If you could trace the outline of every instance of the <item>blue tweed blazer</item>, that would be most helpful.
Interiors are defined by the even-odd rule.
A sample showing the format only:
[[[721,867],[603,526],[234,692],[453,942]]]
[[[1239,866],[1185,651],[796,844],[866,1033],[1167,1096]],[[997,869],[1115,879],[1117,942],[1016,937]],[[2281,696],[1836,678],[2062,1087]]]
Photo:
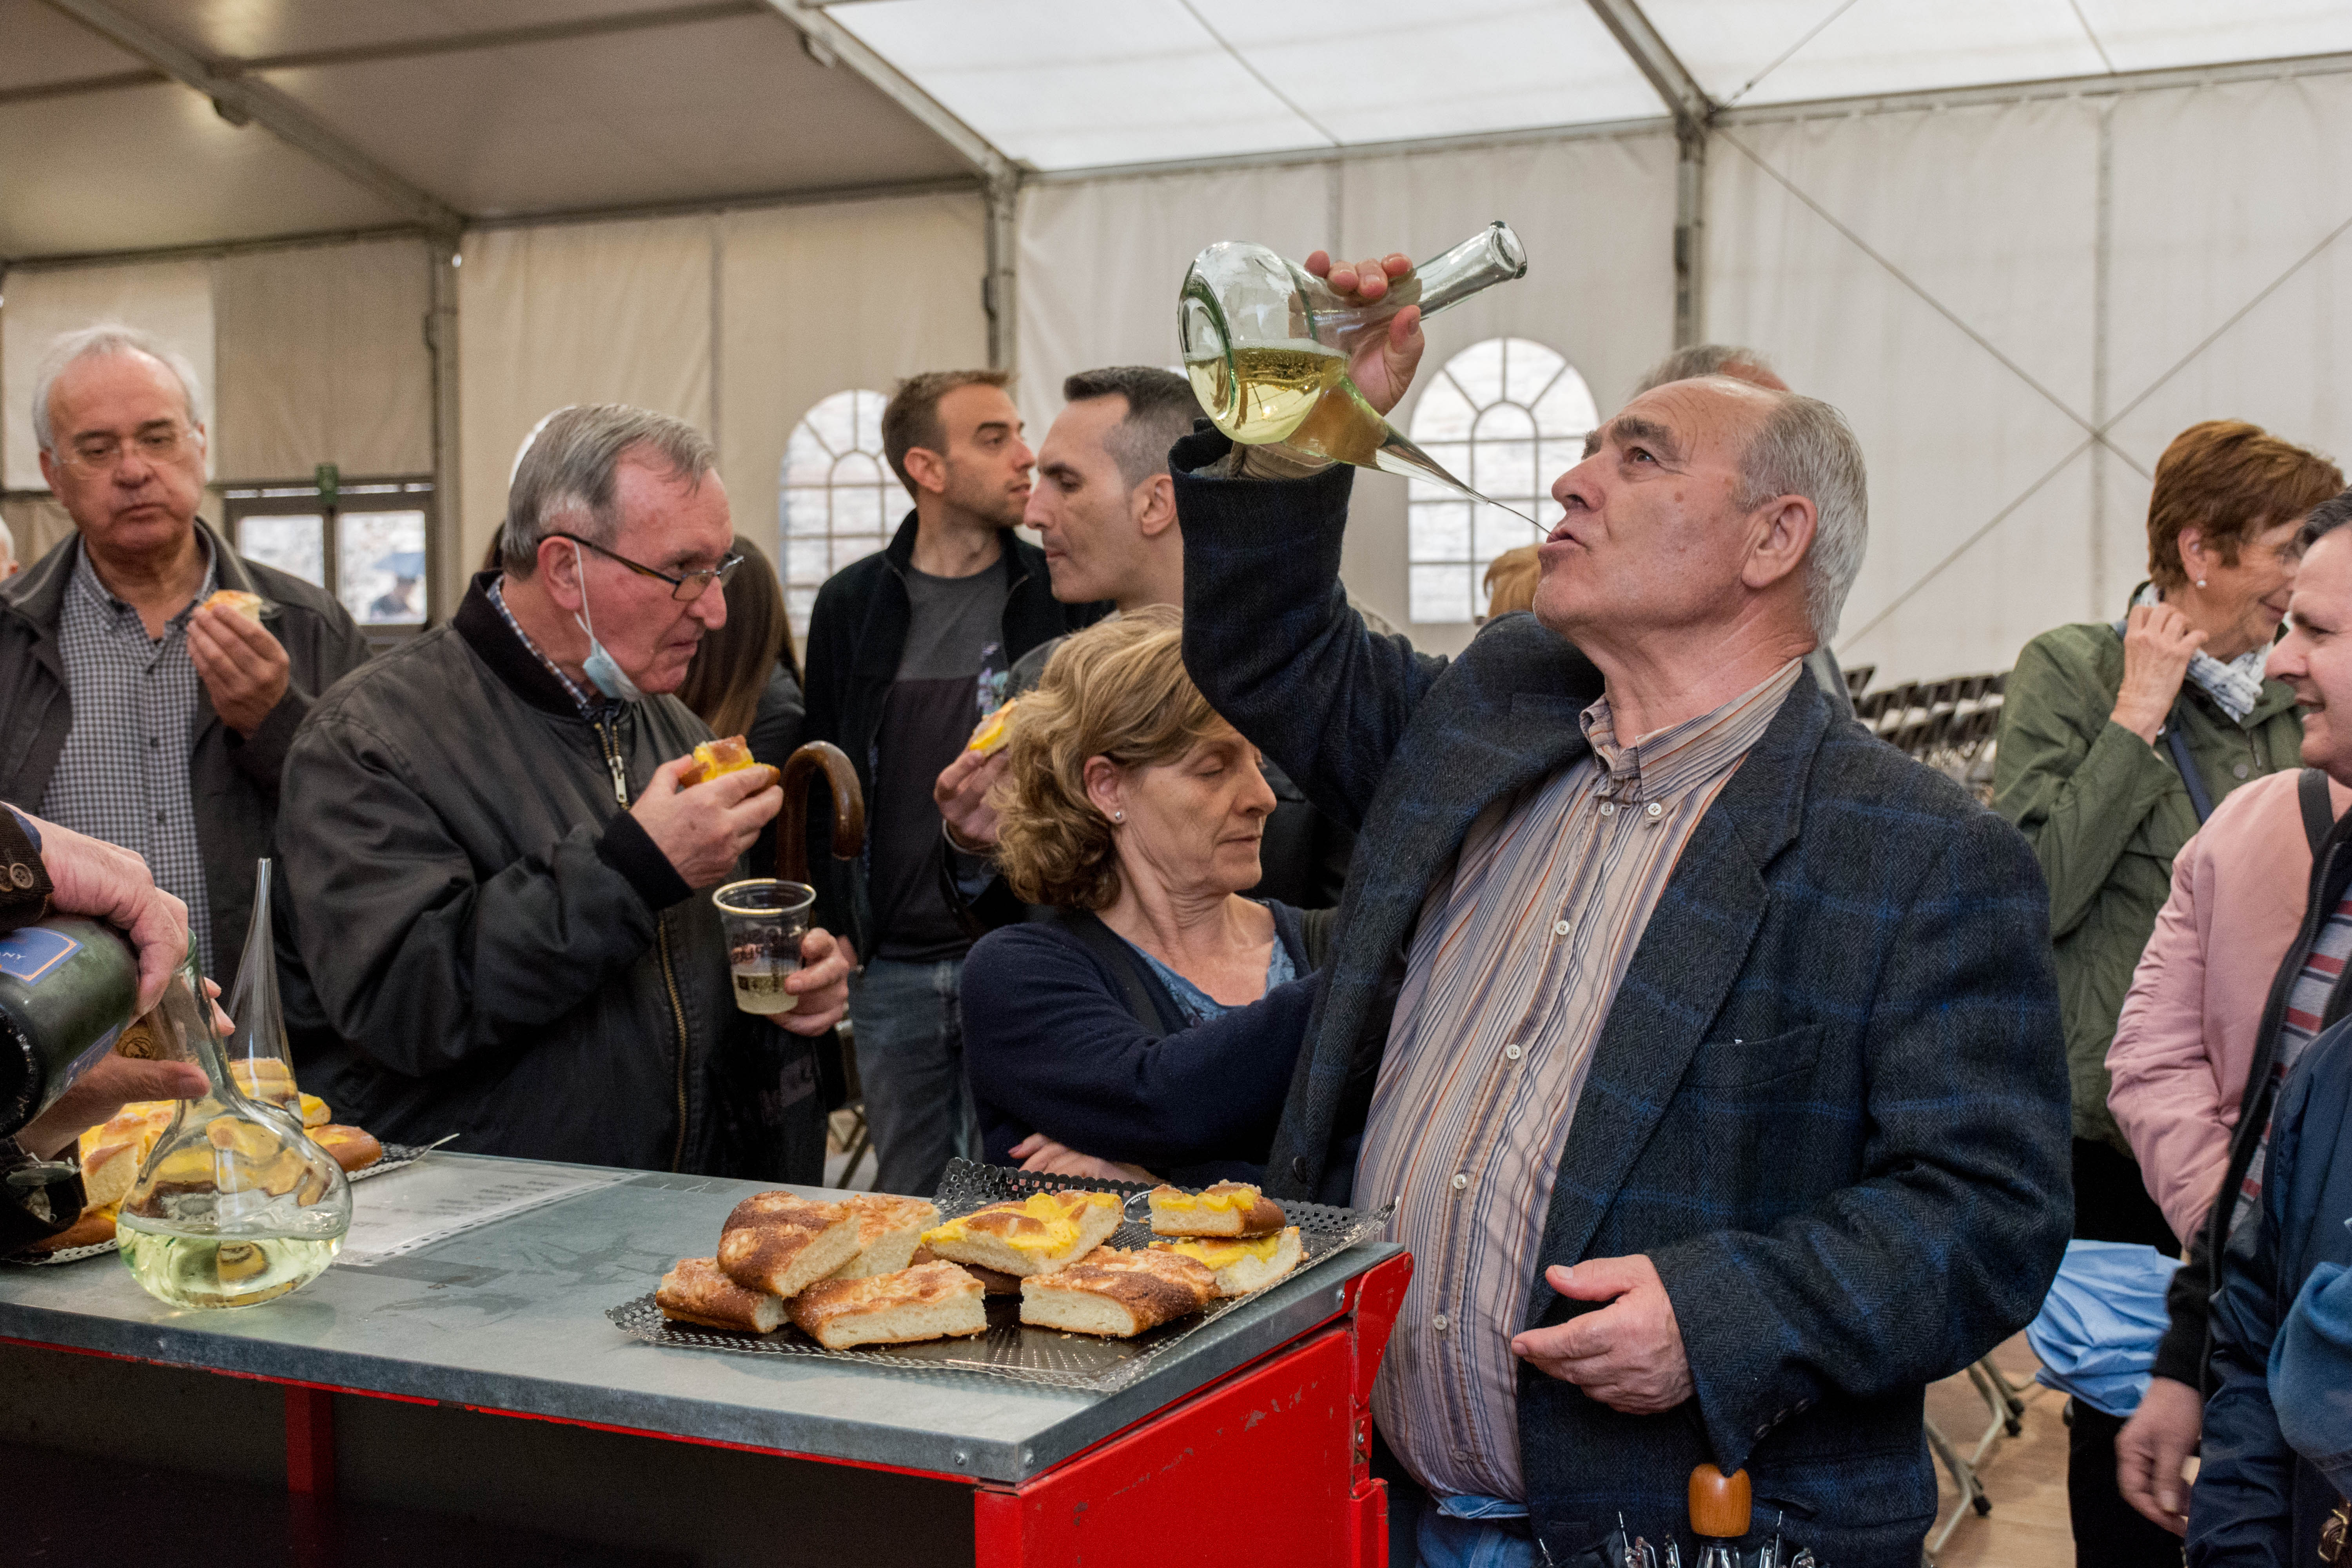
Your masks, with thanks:
[[[1580,1562],[1620,1513],[1651,1530],[1683,1519],[1688,1472],[1702,1460],[1748,1468],[1764,1527],[1780,1509],[1826,1563],[1915,1567],[1937,1491],[1921,1426],[1923,1386],[1976,1360],[2032,1319],[2055,1273],[2070,1227],[2069,1091],[2048,939],[2046,888],[2024,839],[1955,784],[1832,714],[1814,683],[1801,680],[1695,833],[1633,953],[1563,1143],[1542,1247],[1545,1262],[1646,1253],[1672,1295],[1696,1396],[1660,1417],[1626,1416],[1523,1367],[1518,1425],[1532,1519],[1554,1563]],[[1186,563],[1185,662],[1212,703],[1360,838],[1328,965],[1267,1167],[1276,1193],[1344,1200],[1418,913],[1481,809],[1572,764],[1588,752],[1576,719],[1602,685],[1590,661],[1524,613],[1495,621],[1452,661],[1368,632],[1338,583],[1350,469],[1283,484],[1204,477],[1227,444],[1204,428],[1172,454]],[[1538,1272],[1524,1312],[1531,1327],[1591,1309],[1555,1297]]]

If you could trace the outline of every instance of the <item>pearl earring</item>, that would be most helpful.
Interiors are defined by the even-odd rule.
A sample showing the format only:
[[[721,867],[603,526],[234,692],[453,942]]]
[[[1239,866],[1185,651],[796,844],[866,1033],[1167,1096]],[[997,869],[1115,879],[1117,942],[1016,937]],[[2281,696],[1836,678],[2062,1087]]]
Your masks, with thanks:
[[[1125,816],[1123,809],[1112,813],[1112,819],[1114,823],[1123,823]]]
[[[2200,588],[2205,588],[2208,584],[2206,579],[2200,578],[2197,580],[2197,585]]]

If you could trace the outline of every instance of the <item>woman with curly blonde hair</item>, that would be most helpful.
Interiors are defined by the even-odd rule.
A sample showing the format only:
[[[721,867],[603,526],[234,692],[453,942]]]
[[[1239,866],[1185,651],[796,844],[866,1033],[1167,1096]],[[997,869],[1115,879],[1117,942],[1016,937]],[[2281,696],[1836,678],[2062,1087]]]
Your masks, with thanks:
[[[1261,775],[1256,750],[1210,708],[1182,668],[1181,613],[1154,605],[1070,636],[1013,720],[1005,774],[991,800],[999,816],[998,865],[1015,893],[1051,917],[990,933],[967,958],[962,996],[968,1068],[989,1159],[1034,1170],[1093,1176],[1252,1174],[1266,1155],[1312,998],[1299,912],[1239,896],[1260,880],[1259,842],[1276,798]]]

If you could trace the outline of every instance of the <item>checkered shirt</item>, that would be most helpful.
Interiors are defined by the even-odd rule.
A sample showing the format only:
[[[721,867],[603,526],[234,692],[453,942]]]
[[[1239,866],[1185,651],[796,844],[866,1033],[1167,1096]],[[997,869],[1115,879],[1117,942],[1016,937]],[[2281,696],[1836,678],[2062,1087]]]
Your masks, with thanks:
[[[521,643],[562,685],[578,707],[583,717],[593,722],[606,717],[609,710],[620,705],[593,689],[584,689],[571,679],[536,643],[521,626],[504,603],[502,591],[503,576],[490,582],[487,595],[509,627]]]
[[[106,589],[78,541],[77,563],[61,607],[58,638],[71,709],[71,727],[38,811],[46,819],[142,855],[157,884],[187,904],[194,949],[206,974],[213,969],[213,934],[205,869],[191,787],[190,764],[201,683],[185,643],[189,616],[217,586],[217,564],[208,554],[204,580],[189,605],[169,621],[162,637],[151,639],[139,612]]]

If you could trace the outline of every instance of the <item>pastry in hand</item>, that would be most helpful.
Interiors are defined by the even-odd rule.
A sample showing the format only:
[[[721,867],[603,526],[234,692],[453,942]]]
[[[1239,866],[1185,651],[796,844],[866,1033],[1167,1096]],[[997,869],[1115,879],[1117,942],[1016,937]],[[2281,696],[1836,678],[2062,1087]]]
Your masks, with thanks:
[[[677,781],[679,789],[688,788],[725,773],[757,766],[743,737],[736,735],[698,744],[692,750],[690,764],[680,772]]]
[[[925,1232],[920,1240],[939,1257],[1023,1277],[1049,1272],[1088,1254],[1108,1238],[1124,1219],[1124,1208],[1117,1195],[1096,1192],[1036,1193],[1026,1199],[990,1205]]]
[[[718,1265],[740,1286],[789,1299],[848,1262],[858,1251],[857,1220],[841,1205],[777,1191],[752,1194],[740,1202],[724,1224],[717,1255]]]
[[[1223,1180],[1195,1194],[1163,1184],[1149,1194],[1153,1234],[1163,1236],[1206,1237],[1257,1237],[1276,1234],[1286,1223],[1285,1212],[1254,1185]]]
[[[784,1321],[783,1301],[771,1293],[745,1289],[731,1280],[712,1258],[681,1259],[671,1272],[664,1276],[656,1293],[656,1302],[667,1319],[707,1327],[766,1334],[775,1331]]]
[[[828,1278],[838,1279],[851,1279],[894,1273],[914,1265],[922,1231],[939,1221],[938,1207],[927,1200],[879,1194],[857,1194],[843,1200],[840,1205],[856,1219],[859,1251]]]
[[[1005,700],[992,713],[981,721],[968,742],[966,749],[988,757],[999,752],[1009,742],[1011,722],[1019,699]]]
[[[219,589],[205,601],[205,607],[215,607],[243,616],[258,624],[267,606],[266,602],[260,595],[248,592],[231,589]]]
[[[1215,1272],[1198,1260],[1171,1252],[1101,1247],[1067,1268],[1023,1279],[1020,1320],[1024,1324],[1108,1338],[1129,1338],[1202,1310],[1217,1294]]]
[[[1227,1298],[1244,1296],[1271,1285],[1296,1268],[1304,1255],[1300,1233],[1297,1226],[1287,1226],[1277,1235],[1258,1238],[1195,1238],[1154,1240],[1150,1248],[1185,1256],[1203,1264],[1214,1272],[1218,1296]]]
[[[841,1350],[866,1344],[898,1344],[981,1334],[988,1329],[983,1291],[980,1282],[954,1264],[937,1261],[870,1277],[820,1280],[789,1301],[788,1311],[793,1324],[828,1349]]]

